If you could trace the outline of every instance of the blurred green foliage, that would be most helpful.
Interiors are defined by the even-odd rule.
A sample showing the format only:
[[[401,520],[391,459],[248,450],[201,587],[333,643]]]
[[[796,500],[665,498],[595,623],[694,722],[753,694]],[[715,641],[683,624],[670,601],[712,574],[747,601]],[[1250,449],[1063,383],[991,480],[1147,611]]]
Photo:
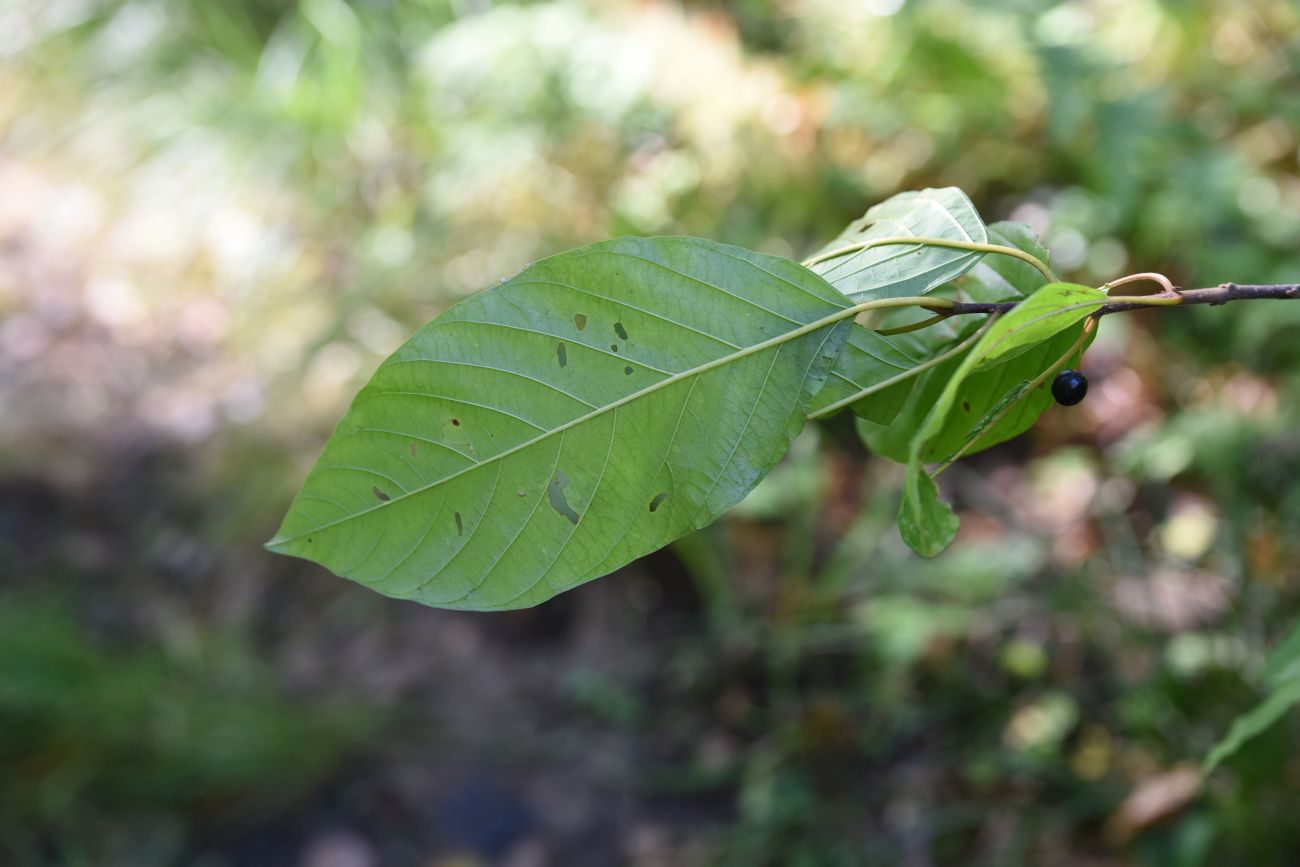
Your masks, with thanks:
[[[1025,219],[1043,235],[1063,276],[1092,285],[1126,271],[1161,269],[1181,285],[1296,280],[1300,269],[1300,16],[1287,1],[999,0],[492,3],[478,0],[12,0],[0,5],[0,712],[0,861],[39,864],[304,863],[321,824],[359,828],[384,864],[446,864],[468,845],[437,829],[440,800],[467,766],[501,774],[541,817],[516,843],[558,864],[1290,864],[1299,845],[1295,715],[1250,742],[1203,784],[1185,773],[1256,699],[1259,667],[1300,610],[1299,306],[1265,303],[1109,318],[1085,361],[1094,389],[1076,412],[1049,412],[1032,433],[944,474],[967,528],[952,551],[932,563],[909,556],[892,526],[900,475],[863,454],[842,424],[813,430],[736,516],[611,579],[533,612],[490,620],[390,607],[307,569],[267,562],[258,548],[350,395],[405,335],[451,302],[550,252],[621,233],[690,233],[793,257],[817,248],[872,203],[902,189],[954,184],[968,190],[986,219]],[[399,706],[416,722],[384,737]]]

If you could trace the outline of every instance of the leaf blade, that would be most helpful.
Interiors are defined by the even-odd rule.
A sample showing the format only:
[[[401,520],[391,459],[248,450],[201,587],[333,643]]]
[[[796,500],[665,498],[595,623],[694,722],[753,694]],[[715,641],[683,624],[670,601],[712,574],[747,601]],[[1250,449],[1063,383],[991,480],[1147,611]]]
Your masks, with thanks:
[[[813,256],[811,268],[854,300],[921,295],[955,278],[973,266],[982,255],[978,252],[948,248],[901,245],[870,247],[820,261],[816,259],[856,245],[888,237],[927,237],[966,242],[987,243],[988,235],[984,223],[968,197],[955,186],[899,194],[874,206]]]
[[[974,372],[986,369],[999,358],[1014,360],[1018,351],[1030,349],[1052,340],[1106,303],[1107,295],[1103,291],[1075,284],[1055,283],[1043,287],[992,324],[955,369],[912,437],[909,448],[907,476],[900,505],[900,528],[903,515],[932,517],[930,523],[905,536],[905,540],[924,556],[932,556],[945,547],[955,535],[957,527],[955,518],[951,520],[923,500],[926,490],[918,479],[927,474],[923,463],[926,447],[932,439],[942,433],[967,377]],[[940,544],[934,540],[940,537],[947,539]]]
[[[270,548],[308,558],[385,593],[445,607],[485,609],[524,607],[593,578],[708,522],[740,499],[783,454],[845,337],[847,300],[823,281],[795,263],[692,239],[619,239],[543,260],[498,286],[464,301],[423,328],[376,372],[336,431]]]

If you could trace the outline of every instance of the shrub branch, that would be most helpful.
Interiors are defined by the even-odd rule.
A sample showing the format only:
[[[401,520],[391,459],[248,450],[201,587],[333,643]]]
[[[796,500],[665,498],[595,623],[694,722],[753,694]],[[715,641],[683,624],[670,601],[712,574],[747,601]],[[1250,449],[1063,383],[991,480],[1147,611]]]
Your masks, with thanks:
[[[1141,296],[1118,296],[1097,311],[1098,316],[1156,306],[1180,306],[1205,305],[1218,306],[1237,300],[1282,299],[1300,299],[1300,284],[1246,284],[1226,283],[1218,286],[1198,289],[1165,291],[1157,294]],[[937,315],[950,316],[954,315],[1002,313],[1012,309],[1021,302],[971,302],[953,301],[932,305],[921,305]]]

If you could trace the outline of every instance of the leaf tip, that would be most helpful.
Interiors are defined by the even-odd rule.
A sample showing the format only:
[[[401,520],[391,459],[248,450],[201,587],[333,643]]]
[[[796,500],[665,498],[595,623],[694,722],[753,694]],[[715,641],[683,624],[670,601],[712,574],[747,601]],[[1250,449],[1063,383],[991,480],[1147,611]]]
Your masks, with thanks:
[[[280,533],[278,533],[262,545],[267,550],[279,554],[289,554],[288,550],[290,538]]]
[[[909,467],[909,473],[900,504],[898,519],[898,527],[905,542],[917,553],[927,558],[937,556],[951,544],[961,523],[949,505],[940,498],[937,486],[918,463]]]

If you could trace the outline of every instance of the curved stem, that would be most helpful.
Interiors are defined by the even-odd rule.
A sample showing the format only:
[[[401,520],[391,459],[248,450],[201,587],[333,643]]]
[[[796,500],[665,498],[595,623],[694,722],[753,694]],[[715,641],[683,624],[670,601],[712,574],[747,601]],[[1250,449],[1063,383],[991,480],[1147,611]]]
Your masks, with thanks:
[[[931,474],[931,479],[935,478],[949,466],[968,452],[1011,410],[1043,384],[1047,378],[1063,366],[1082,348],[1088,336],[1095,328],[1098,320],[1096,316],[1090,316],[1085,321],[1080,335],[1065,353],[1029,383],[1020,398],[1014,400],[1001,409],[993,419],[987,423],[979,434],[965,442],[959,449],[943,461]]]
[[[870,395],[885,389],[944,363],[967,349],[984,334],[998,317],[994,314],[979,329],[967,338],[944,352],[908,370],[861,390],[854,394],[826,406],[808,415],[810,419],[824,418]]]
[[[897,236],[874,239],[852,244],[805,259],[802,264],[806,267],[856,252],[881,246],[898,245],[907,245],[939,247],[1005,255],[1022,260],[1033,266],[1050,282],[1058,282],[1057,278],[1046,264],[1033,255],[1014,247],[976,242],[967,242],[937,238],[906,236]]]
[[[1113,288],[1130,283],[1147,281],[1158,283],[1166,294],[1177,294],[1177,289],[1166,275],[1155,272],[1142,272],[1124,276],[1108,282],[1101,287],[1107,291]]]

